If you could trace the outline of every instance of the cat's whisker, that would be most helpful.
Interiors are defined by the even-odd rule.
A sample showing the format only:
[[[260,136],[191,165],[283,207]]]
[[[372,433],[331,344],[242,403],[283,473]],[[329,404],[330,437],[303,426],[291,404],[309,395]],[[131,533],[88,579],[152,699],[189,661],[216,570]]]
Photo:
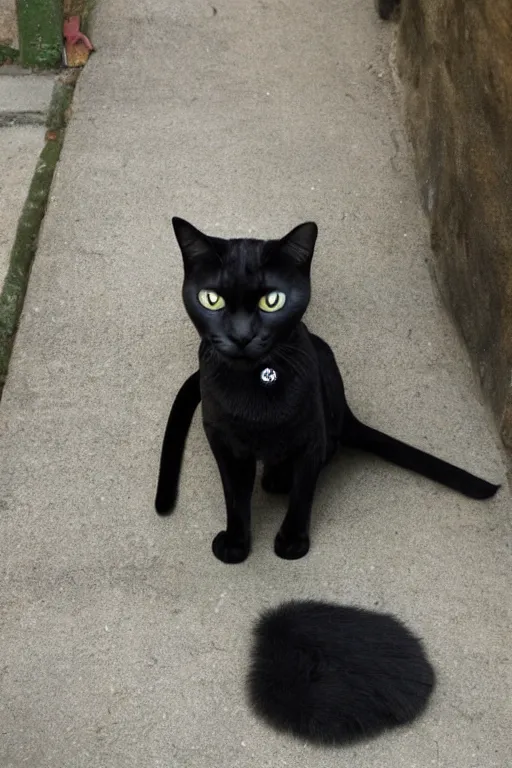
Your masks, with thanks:
[[[304,359],[304,365],[302,365],[302,361],[293,356],[293,347],[286,348],[284,345],[275,351],[275,356],[278,361],[280,360],[289,366],[296,375],[300,376],[306,368],[306,363],[309,362],[309,358],[306,353],[303,355]]]

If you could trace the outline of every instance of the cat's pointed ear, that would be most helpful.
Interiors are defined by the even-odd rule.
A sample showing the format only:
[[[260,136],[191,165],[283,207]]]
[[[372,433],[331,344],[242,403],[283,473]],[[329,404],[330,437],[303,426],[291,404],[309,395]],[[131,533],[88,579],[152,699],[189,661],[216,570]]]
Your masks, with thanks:
[[[184,264],[186,269],[190,269],[194,264],[212,256],[213,247],[208,237],[187,221],[178,217],[173,217],[172,222],[175,235],[183,257]]]
[[[297,226],[282,239],[279,244],[279,249],[280,253],[285,254],[293,259],[297,267],[309,270],[318,233],[318,228],[315,222],[306,222]]]

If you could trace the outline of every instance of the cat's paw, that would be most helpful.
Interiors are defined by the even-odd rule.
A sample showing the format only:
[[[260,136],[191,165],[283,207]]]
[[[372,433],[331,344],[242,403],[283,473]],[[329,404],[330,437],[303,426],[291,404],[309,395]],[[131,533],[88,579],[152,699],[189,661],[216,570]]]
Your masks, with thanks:
[[[155,503],[155,508],[157,513],[161,516],[166,516],[171,514],[174,510],[176,502],[176,492],[169,493],[158,491],[156,496]]]
[[[274,550],[276,555],[283,559],[290,560],[294,560],[302,558],[308,553],[310,546],[309,536],[305,534],[291,537],[292,536],[284,536],[280,531],[276,536],[274,544]]]
[[[264,491],[270,494],[289,494],[292,486],[292,478],[291,474],[278,469],[264,469],[264,470],[261,480],[261,486]]]
[[[226,531],[222,531],[217,534],[212,543],[212,550],[216,558],[225,563],[230,564],[242,563],[248,556],[250,552],[250,541],[231,540]]]

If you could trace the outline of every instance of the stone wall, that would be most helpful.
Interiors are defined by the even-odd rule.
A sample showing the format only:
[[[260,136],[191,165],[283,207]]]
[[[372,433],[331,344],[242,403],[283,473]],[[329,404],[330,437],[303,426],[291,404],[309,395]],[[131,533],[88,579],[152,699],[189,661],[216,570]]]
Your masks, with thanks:
[[[6,46],[16,48],[18,43],[17,32],[16,9],[15,0],[0,0],[0,46]]]
[[[467,344],[484,389],[490,400],[505,444],[512,449],[512,37],[512,0],[402,0],[398,36],[397,57],[399,72],[405,87],[405,104],[408,127],[414,150],[423,201],[431,222],[434,272],[443,296],[449,306]]]

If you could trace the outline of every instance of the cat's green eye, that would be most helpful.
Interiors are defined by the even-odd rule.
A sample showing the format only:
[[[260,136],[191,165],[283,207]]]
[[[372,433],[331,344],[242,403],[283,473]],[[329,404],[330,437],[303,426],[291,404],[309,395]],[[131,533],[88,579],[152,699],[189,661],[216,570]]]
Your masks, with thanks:
[[[272,291],[261,298],[258,305],[260,309],[266,312],[275,312],[279,310],[284,306],[286,299],[286,295],[282,292],[276,291]]]
[[[198,293],[198,299],[202,306],[210,310],[216,311],[221,309],[225,307],[225,302],[223,298],[218,294],[214,291],[203,289]]]

